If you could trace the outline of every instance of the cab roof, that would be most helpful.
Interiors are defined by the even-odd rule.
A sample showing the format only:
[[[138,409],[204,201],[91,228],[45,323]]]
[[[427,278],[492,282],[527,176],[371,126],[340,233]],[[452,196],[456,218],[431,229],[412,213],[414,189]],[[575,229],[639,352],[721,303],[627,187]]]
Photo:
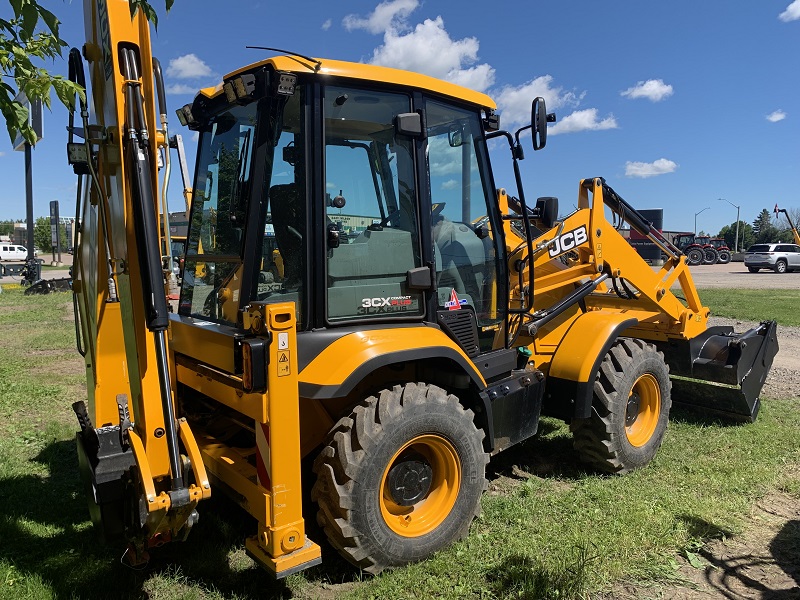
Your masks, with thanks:
[[[275,70],[320,77],[337,77],[390,84],[410,89],[432,92],[492,110],[496,109],[496,103],[486,94],[429,76],[403,70],[360,63],[315,58],[311,60],[296,55],[285,55],[269,58],[243,67],[227,74],[224,81],[239,74],[251,71],[264,66],[272,66]],[[222,93],[222,82],[216,86],[202,89],[199,93],[210,98]]]

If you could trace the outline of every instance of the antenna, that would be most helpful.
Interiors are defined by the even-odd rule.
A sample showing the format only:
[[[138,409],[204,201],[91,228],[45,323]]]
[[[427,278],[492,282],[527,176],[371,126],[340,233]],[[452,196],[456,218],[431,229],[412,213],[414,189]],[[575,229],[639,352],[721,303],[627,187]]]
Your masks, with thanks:
[[[291,51],[283,49],[271,47],[253,46],[246,46],[247,49],[258,49],[272,51],[286,54],[302,58],[306,60],[315,64],[314,71],[318,72],[321,67],[322,63],[318,60],[305,55],[301,54]]]

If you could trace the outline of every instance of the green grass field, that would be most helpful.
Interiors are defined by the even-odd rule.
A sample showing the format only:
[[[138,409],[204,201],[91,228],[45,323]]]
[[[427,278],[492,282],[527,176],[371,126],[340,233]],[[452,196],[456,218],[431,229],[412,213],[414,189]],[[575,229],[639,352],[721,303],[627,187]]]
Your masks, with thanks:
[[[490,487],[483,499],[483,512],[467,539],[423,562],[372,578],[357,573],[325,545],[323,565],[276,583],[243,553],[244,537],[254,532],[255,522],[219,493],[200,507],[201,519],[186,543],[174,543],[154,551],[148,568],[137,572],[119,564],[124,548],[100,546],[93,535],[79,478],[73,439],[77,424],[69,405],[84,396],[83,362],[75,350],[70,295],[64,294],[28,298],[13,288],[0,294],[0,550],[0,598],[142,598],[155,599],[232,598],[576,598],[605,589],[618,580],[671,581],[677,577],[677,555],[694,556],[706,542],[739,533],[752,503],[775,488],[800,496],[798,437],[800,406],[786,399],[766,398],[757,423],[734,426],[675,412],[661,451],[648,468],[623,477],[607,477],[585,472],[573,453],[568,429],[557,421],[542,420],[542,435],[502,454],[489,464]],[[715,314],[756,320],[770,316],[757,310],[775,301],[776,290],[759,292],[717,291],[701,294]],[[779,291],[786,298],[787,321],[799,294]],[[310,534],[321,543],[323,535],[312,528]],[[315,521],[309,509],[306,520]]]

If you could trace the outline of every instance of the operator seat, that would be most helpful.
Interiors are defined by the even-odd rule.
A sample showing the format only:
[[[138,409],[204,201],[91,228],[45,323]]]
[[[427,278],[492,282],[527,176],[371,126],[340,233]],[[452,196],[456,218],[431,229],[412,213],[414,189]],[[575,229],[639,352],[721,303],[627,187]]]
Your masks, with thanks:
[[[435,224],[433,230],[433,235],[436,247],[437,261],[437,267],[441,256],[441,267],[437,284],[439,288],[448,287],[455,289],[458,294],[470,296],[474,302],[479,302],[481,297],[479,284],[476,279],[477,274],[465,247],[459,239],[457,228],[465,225],[458,223],[454,223],[442,215]],[[469,231],[470,235],[474,236],[474,232]]]
[[[305,206],[305,199],[296,183],[273,185],[269,191],[269,201],[277,246],[284,264],[284,283],[286,287],[293,288],[302,284],[304,267],[303,236],[306,221]]]

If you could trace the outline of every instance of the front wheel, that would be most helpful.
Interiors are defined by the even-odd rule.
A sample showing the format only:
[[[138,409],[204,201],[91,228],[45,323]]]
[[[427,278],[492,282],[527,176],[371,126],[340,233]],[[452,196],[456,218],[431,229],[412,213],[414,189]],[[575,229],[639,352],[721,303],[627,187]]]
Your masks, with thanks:
[[[622,474],[646,466],[655,455],[662,442],[667,426],[671,402],[671,385],[668,368],[661,353],[653,345],[637,339],[620,338],[611,348],[603,359],[595,380],[591,416],[587,419],[575,419],[571,424],[574,440],[574,447],[583,461],[599,471]]]
[[[777,273],[781,274],[787,272],[787,263],[784,259],[779,259],[776,263],[774,268],[776,273]]]
[[[368,398],[337,423],[328,444],[313,464],[317,480],[312,490],[312,498],[319,506],[317,519],[332,545],[352,564],[374,575],[385,569],[423,559],[467,535],[471,522],[479,512],[481,495],[486,486],[485,473],[488,456],[482,445],[484,433],[475,426],[472,411],[464,408],[456,397],[437,387],[418,383],[409,383]]]
[[[721,264],[727,264],[731,262],[732,256],[730,252],[726,250],[718,250],[718,262]]]

